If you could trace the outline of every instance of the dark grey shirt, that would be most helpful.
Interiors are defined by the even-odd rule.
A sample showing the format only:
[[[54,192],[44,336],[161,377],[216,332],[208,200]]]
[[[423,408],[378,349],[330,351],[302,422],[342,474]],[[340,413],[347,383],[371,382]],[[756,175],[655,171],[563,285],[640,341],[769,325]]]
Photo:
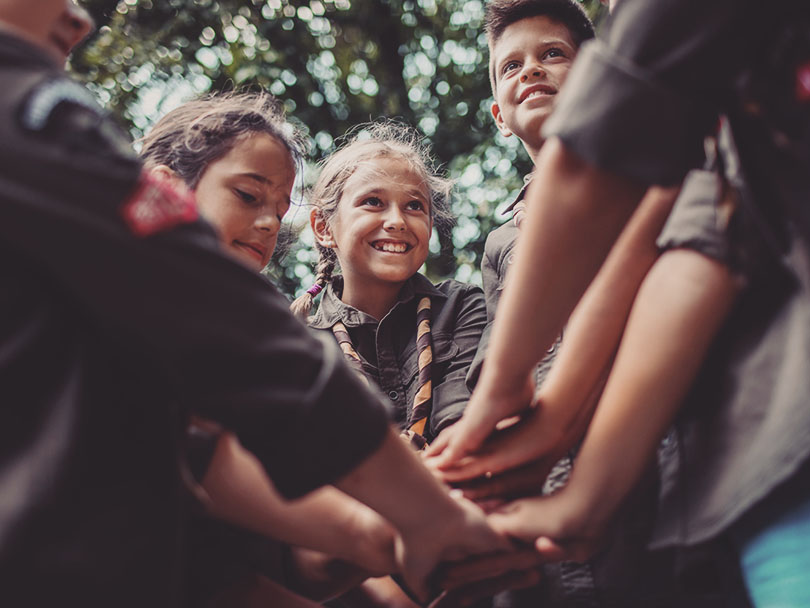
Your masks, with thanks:
[[[686,400],[678,424],[682,455],[677,475],[665,479],[654,545],[695,544],[717,535],[801,468],[810,453],[810,409],[807,404],[810,393],[810,269],[806,245],[795,237],[787,256],[797,283],[784,304],[769,305],[775,295],[771,285],[754,280],[743,290],[724,328],[714,344],[701,373]],[[697,171],[689,173],[681,194],[659,239],[661,249],[689,248],[733,267],[736,244],[730,237],[728,215],[720,210],[718,177],[713,173]]]
[[[0,579],[4,606],[49,605],[67,602],[77,605],[181,606],[186,501],[178,456],[189,410],[235,431],[244,445],[258,457],[281,492],[295,497],[343,475],[377,449],[387,430],[385,415],[375,396],[365,389],[346,365],[290,315],[287,301],[267,282],[221,253],[213,229],[193,216],[194,207],[150,184],[128,143],[79,84],[71,82],[47,54],[24,41],[0,31],[0,283],[0,400],[5,414],[0,432]],[[340,430],[364,428],[351,443],[344,440]],[[134,227],[154,227],[148,236]]]
[[[703,160],[703,138],[714,130],[721,113],[728,115],[738,141],[743,164],[757,179],[757,204],[768,211],[788,186],[806,182],[807,167],[792,155],[789,129],[778,138],[756,137],[773,130],[777,116],[769,110],[782,102],[787,109],[796,86],[795,75],[779,72],[785,67],[771,61],[781,51],[778,42],[794,21],[807,24],[807,4],[797,0],[778,0],[765,7],[755,0],[622,0],[606,40],[584,44],[558,99],[557,109],[544,126],[544,136],[557,136],[575,153],[595,166],[649,183],[677,183]],[[801,466],[810,451],[810,411],[805,404],[810,393],[807,354],[810,349],[810,311],[808,257],[804,243],[794,238],[786,255],[798,281],[798,294],[776,312],[757,310],[757,294],[749,289],[727,326],[739,329],[737,336],[727,331],[716,342],[717,348],[703,378],[715,393],[687,404],[701,411],[700,421],[683,438],[683,451],[692,461],[685,462],[678,500],[669,503],[678,513],[662,519],[661,543],[695,543],[717,534]],[[723,251],[725,235],[711,202],[700,196],[680,197],[688,207],[676,208],[660,242],[665,247],[688,246],[701,241],[708,256]],[[798,222],[802,215],[793,208],[792,215]]]
[[[331,333],[331,329],[338,320],[345,325],[362,362],[363,372],[384,392],[393,422],[402,429],[408,426],[414,397],[419,388],[417,382],[418,370],[416,336],[416,307],[420,297],[429,296],[431,300],[431,334],[433,354],[432,373],[432,405],[427,438],[430,442],[443,428],[459,419],[471,395],[464,380],[475,353],[486,321],[486,308],[482,291],[478,287],[450,280],[434,285],[420,273],[405,282],[394,307],[379,321],[368,314],[342,302],[339,297],[342,292],[342,277],[337,275],[325,291],[318,312],[308,321],[311,327]]]

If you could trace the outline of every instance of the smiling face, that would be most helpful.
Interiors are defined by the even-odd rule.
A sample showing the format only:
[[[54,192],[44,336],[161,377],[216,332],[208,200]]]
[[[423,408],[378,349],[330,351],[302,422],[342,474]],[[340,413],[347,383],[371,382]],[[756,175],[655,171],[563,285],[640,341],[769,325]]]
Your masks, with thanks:
[[[290,153],[284,145],[267,133],[253,133],[239,138],[228,153],[208,165],[195,189],[199,211],[217,230],[225,250],[253,270],[260,271],[267,265],[275,248],[282,218],[290,206],[290,198],[295,178],[295,169]]]
[[[576,47],[570,32],[566,26],[545,16],[535,16],[520,20],[508,26],[491,48],[492,60],[496,90],[492,113],[499,129],[506,137],[514,133],[523,143],[533,160],[543,143],[540,131],[543,124],[552,111],[556,96],[564,82],[576,54]]]
[[[384,157],[363,161],[346,181],[334,215],[325,223],[316,211],[313,215],[313,227],[320,244],[335,249],[344,278],[344,296],[349,292],[360,294],[376,289],[396,293],[408,279],[416,273],[427,258],[432,225],[429,194],[422,175],[412,169],[405,160],[395,157]]]

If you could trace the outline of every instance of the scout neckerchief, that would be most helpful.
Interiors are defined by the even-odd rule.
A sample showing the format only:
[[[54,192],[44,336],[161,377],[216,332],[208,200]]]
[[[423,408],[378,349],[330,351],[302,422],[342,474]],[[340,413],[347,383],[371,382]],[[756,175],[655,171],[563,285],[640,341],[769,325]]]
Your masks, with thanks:
[[[428,444],[424,437],[426,422],[431,410],[432,400],[432,382],[431,378],[432,358],[431,333],[431,305],[429,297],[422,297],[418,304],[416,319],[417,326],[418,388],[412,405],[409,428],[403,433],[414,448],[418,450],[422,449]],[[341,321],[332,325],[332,331],[339,345],[351,367],[356,370],[368,385],[368,380],[363,371],[360,358],[352,343],[346,328]]]

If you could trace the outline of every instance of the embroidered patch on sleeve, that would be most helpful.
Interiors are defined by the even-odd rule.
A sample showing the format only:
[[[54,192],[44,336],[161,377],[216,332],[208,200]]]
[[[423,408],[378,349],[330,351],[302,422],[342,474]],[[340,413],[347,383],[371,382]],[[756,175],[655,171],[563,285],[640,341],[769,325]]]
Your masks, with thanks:
[[[144,171],[133,193],[121,208],[121,214],[132,232],[137,236],[144,237],[167,230],[179,225],[195,221],[198,217],[197,205],[193,193],[184,188],[177,188],[171,182]]]
[[[32,131],[42,131],[47,127],[56,109],[64,104],[79,106],[91,111],[96,114],[101,115],[102,111],[92,94],[85,88],[79,84],[65,78],[60,78],[47,81],[37,87],[29,96],[21,110],[20,120],[23,127]]]

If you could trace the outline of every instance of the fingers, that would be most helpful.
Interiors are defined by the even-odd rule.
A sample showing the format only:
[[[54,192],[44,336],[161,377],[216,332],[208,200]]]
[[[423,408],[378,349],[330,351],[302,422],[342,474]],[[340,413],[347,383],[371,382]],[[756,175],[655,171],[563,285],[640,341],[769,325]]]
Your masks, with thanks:
[[[478,601],[491,597],[500,591],[530,587],[539,583],[542,577],[542,573],[538,567],[530,570],[509,572],[497,577],[475,582],[460,588],[445,592],[430,604],[430,608],[450,608],[471,606]]]
[[[523,466],[551,453],[564,451],[556,443],[554,431],[544,427],[540,412],[532,410],[525,414],[519,422],[493,434],[489,440],[476,453],[464,457],[449,465],[431,464],[434,468],[440,469],[446,483],[455,483],[484,476],[489,477],[512,468]]]
[[[524,571],[543,564],[541,555],[532,547],[503,553],[494,554],[473,558],[444,567],[438,579],[438,584],[442,589],[451,590],[459,588],[481,580],[497,577],[513,571]]]
[[[511,502],[488,515],[488,521],[495,530],[509,537],[533,544],[539,537],[544,536],[558,538],[564,535],[562,527],[555,523],[555,516],[553,508],[553,497],[537,497],[521,499]]]
[[[465,455],[478,449],[493,430],[500,418],[498,414],[485,407],[471,407],[475,404],[471,401],[463,416],[452,428],[453,432],[449,434],[447,440],[440,442],[431,447],[427,455],[429,457],[435,457],[433,466],[440,470],[450,466]]]
[[[486,476],[470,481],[455,484],[456,488],[461,490],[464,497],[477,503],[494,499],[501,500],[514,497],[538,495],[541,491],[545,480],[557,459],[556,456],[531,462],[511,471],[496,475]],[[486,512],[488,510],[482,506]]]

